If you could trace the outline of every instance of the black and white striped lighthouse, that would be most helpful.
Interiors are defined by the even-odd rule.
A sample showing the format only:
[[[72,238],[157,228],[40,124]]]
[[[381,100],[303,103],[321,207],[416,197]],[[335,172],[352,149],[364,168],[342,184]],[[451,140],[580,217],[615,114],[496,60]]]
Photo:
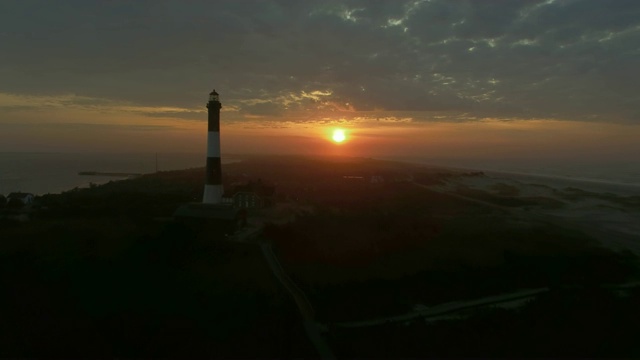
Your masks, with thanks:
[[[221,204],[223,191],[222,186],[221,158],[220,143],[220,110],[222,106],[219,100],[219,95],[214,89],[209,95],[209,100],[207,104],[208,114],[208,127],[207,150],[206,173],[206,178],[203,199],[203,204]]]

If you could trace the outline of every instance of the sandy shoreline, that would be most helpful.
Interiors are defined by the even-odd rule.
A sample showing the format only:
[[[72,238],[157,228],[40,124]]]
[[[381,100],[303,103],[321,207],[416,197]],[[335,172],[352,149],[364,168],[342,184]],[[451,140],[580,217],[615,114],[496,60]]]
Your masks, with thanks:
[[[510,179],[538,183],[551,186],[552,184],[557,187],[577,187],[583,189],[593,191],[603,191],[615,193],[634,195],[640,195],[640,183],[636,182],[624,182],[611,180],[579,177],[573,177],[549,174],[538,174],[523,172],[463,167],[419,163],[419,164],[435,168],[449,169],[453,171],[462,171],[466,172],[473,171],[480,171],[489,177]]]
[[[486,176],[465,176],[452,178],[444,185],[437,186],[440,190],[452,193],[460,193],[467,189],[489,195],[498,199],[511,198],[533,203],[533,205],[514,206],[513,211],[525,211],[533,216],[542,217],[581,231],[598,240],[605,246],[617,249],[628,249],[640,255],[640,186],[635,184],[620,184],[601,181],[586,181],[559,177],[491,171],[482,171]]]
[[[560,188],[573,187],[585,190],[597,192],[607,192],[617,194],[633,196],[634,195],[640,195],[640,184],[632,183],[624,183],[595,179],[574,178],[550,175],[541,175],[521,173],[511,172],[489,171],[483,171],[487,176],[497,178],[504,178],[532,183],[538,183],[556,188]]]

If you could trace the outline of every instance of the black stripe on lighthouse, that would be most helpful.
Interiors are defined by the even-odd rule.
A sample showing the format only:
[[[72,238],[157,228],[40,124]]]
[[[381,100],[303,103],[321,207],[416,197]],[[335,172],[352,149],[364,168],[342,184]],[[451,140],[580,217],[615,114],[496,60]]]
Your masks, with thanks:
[[[222,201],[222,178],[221,163],[220,140],[220,114],[221,104],[218,98],[218,93],[214,90],[210,95],[209,101],[207,105],[208,111],[208,125],[207,148],[206,175],[203,199],[203,203],[214,204],[220,204]]]
[[[221,178],[221,161],[220,157],[207,157],[207,164],[206,185],[222,185]]]

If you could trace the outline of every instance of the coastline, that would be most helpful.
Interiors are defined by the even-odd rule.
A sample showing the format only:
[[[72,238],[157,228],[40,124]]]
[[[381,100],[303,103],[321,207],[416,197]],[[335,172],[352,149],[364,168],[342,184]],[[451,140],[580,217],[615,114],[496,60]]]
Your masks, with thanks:
[[[571,185],[578,185],[582,188],[588,188],[594,191],[600,191],[605,190],[609,192],[618,193],[627,195],[634,194],[640,195],[640,183],[632,183],[618,182],[609,180],[577,177],[571,177],[547,174],[535,174],[516,172],[481,170],[489,176],[504,177],[519,180],[533,181],[537,180],[548,181],[552,182],[556,185],[564,184],[561,186],[571,187]]]
[[[486,176],[497,179],[508,179],[521,181],[525,181],[531,183],[539,182],[543,185],[548,185],[554,187],[576,187],[585,190],[601,192],[605,191],[622,195],[640,195],[640,181],[629,182],[598,178],[590,178],[579,176],[567,176],[545,173],[529,173],[520,171],[498,170],[475,167],[453,166],[442,164],[432,163],[421,161],[405,161],[408,163],[416,164],[438,168],[467,172],[472,171],[482,171]]]
[[[2,152],[0,156],[0,193],[6,196],[13,192],[25,192],[40,196],[47,194],[57,194],[77,188],[87,188],[92,184],[99,185],[114,181],[126,180],[128,177],[98,176],[77,175],[79,172],[92,171],[110,173],[128,173],[149,174],[155,172],[155,153],[71,153],[57,152],[53,153],[39,152],[18,152],[14,153]],[[159,164],[158,171],[170,171],[203,167],[205,157],[203,153],[158,153]],[[223,164],[241,161],[238,156],[228,156],[228,160],[223,160]]]
[[[550,223],[560,224],[564,227],[579,230],[599,241],[603,246],[618,250],[628,249],[640,256],[640,224],[637,220],[640,216],[640,185],[578,180],[552,176],[542,176],[504,172],[484,171],[485,177],[461,177],[448,180],[445,185],[439,185],[435,187],[440,191],[472,198],[488,196],[494,199],[515,199],[528,205],[511,206],[510,210]]]

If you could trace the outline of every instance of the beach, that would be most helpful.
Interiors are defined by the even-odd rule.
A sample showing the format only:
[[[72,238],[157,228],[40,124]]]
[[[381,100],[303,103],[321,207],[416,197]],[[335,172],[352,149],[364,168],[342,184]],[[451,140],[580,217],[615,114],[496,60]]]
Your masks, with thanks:
[[[465,177],[456,177],[437,187],[440,191],[478,199],[484,194],[492,196],[496,199],[507,199],[520,201],[523,205],[510,207],[509,210],[544,221],[581,231],[601,242],[605,246],[619,250],[628,249],[640,255],[640,186],[636,185],[593,180],[581,180],[563,177],[545,176],[517,173],[485,171],[485,176]]]

